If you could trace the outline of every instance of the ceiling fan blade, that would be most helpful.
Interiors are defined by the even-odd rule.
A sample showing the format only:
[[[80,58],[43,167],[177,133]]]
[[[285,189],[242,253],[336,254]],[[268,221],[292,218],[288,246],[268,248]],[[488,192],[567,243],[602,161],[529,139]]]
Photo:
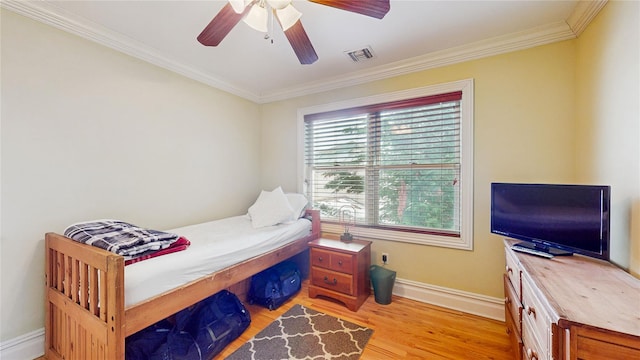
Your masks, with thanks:
[[[381,19],[387,14],[390,9],[390,0],[366,0],[368,1],[360,0],[309,0],[309,1],[320,4],[356,13],[376,18]]]
[[[247,11],[251,8],[251,6],[247,6],[242,13],[236,13],[231,4],[227,2],[226,4],[204,29],[197,38],[200,43],[207,46],[217,46],[244,16]]]
[[[301,64],[311,64],[318,60],[318,57],[304,28],[299,19],[295,24],[286,30],[284,32]]]

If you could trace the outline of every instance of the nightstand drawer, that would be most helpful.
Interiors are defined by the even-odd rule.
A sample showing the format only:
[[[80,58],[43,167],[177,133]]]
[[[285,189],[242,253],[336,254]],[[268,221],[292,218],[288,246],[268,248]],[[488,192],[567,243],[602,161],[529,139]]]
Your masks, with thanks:
[[[349,274],[353,274],[353,256],[350,254],[343,254],[329,251],[313,248],[311,250],[311,265],[324,268]]]
[[[312,272],[312,283],[317,286],[349,295],[354,295],[353,282],[353,276],[319,268],[314,268]]]

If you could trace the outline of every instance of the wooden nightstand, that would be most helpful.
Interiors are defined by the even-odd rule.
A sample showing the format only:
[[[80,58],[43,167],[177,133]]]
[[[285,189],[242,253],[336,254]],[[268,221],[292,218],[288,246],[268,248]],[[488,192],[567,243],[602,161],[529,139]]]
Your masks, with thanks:
[[[343,302],[351,311],[356,311],[370,295],[370,287],[369,270],[371,257],[370,253],[371,242],[367,241],[357,240],[347,243],[337,240],[320,238],[310,242],[310,276],[309,295],[312,299],[320,295]]]

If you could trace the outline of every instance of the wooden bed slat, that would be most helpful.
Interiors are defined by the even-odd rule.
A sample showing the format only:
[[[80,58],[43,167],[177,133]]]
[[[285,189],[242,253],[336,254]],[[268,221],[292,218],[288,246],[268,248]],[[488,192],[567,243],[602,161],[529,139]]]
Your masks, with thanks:
[[[97,303],[97,316],[102,320],[106,322],[107,318],[107,314],[106,309],[108,308],[104,305],[107,304],[107,292],[109,291],[108,286],[106,275],[98,276],[97,280],[98,294],[99,300]]]
[[[56,288],[63,292],[64,290],[64,254],[60,253],[61,252],[56,252],[55,275],[57,285]]]
[[[87,290],[89,291],[90,311],[93,315],[98,316],[100,315],[98,305],[98,298],[99,294],[98,285],[98,269],[91,267],[90,270],[90,282],[89,286]]]
[[[89,305],[88,296],[89,292],[88,287],[89,287],[88,274],[88,265],[84,264],[83,262],[79,262],[79,304],[85,309],[89,310]]]
[[[79,293],[80,289],[79,288],[80,284],[79,267],[79,260],[74,259],[71,263],[71,285],[72,283],[71,290],[72,300],[77,303],[79,302]]]
[[[64,292],[69,298],[73,298],[73,284],[72,269],[73,259],[70,257],[63,254],[63,258],[64,262],[63,261],[62,267],[64,270],[63,284],[64,288]]]

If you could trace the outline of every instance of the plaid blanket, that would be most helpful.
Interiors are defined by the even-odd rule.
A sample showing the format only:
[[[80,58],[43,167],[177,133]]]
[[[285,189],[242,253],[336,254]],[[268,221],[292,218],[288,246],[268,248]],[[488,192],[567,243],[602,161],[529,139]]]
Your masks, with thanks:
[[[166,249],[180,239],[180,235],[154,230],[141,228],[137,226],[124,222],[116,220],[99,220],[79,223],[70,226],[65,229],[64,235],[76,241],[101,248],[129,258],[134,258],[140,255],[149,253],[150,251]]]

